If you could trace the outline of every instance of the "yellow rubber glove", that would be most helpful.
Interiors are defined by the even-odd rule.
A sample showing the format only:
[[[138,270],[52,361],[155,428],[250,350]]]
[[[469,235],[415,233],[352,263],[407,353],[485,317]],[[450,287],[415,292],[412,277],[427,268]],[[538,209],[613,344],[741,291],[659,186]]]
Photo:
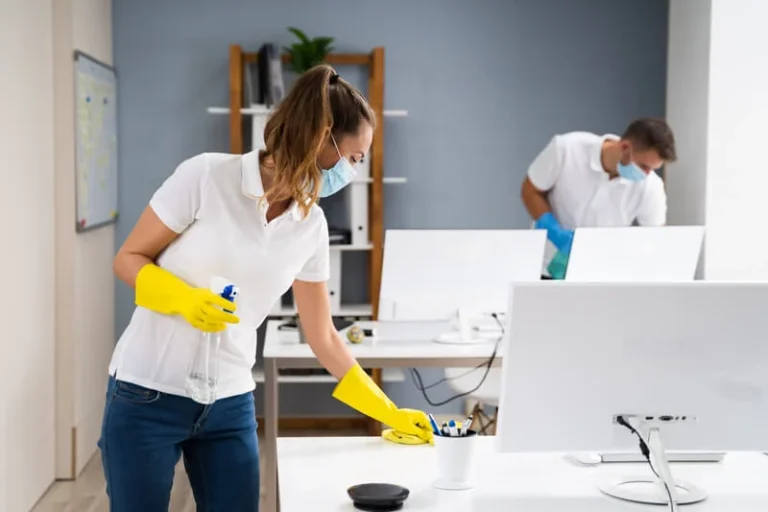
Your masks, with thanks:
[[[407,445],[419,445],[427,443],[429,442],[415,435],[402,433],[392,429],[386,429],[382,431],[382,438],[393,443]]]
[[[410,409],[400,409],[391,401],[362,368],[358,363],[340,380],[333,393],[333,397],[365,415],[390,427],[399,433],[413,435],[427,442],[433,442],[433,434],[428,417],[424,412]]]
[[[227,324],[235,324],[239,322],[238,317],[223,310],[235,311],[236,304],[225,299],[206,289],[192,287],[173,274],[153,264],[147,264],[139,272],[136,278],[135,295],[135,304],[159,313],[170,315],[177,314],[183,316],[192,326],[205,332],[216,332],[224,330]]]

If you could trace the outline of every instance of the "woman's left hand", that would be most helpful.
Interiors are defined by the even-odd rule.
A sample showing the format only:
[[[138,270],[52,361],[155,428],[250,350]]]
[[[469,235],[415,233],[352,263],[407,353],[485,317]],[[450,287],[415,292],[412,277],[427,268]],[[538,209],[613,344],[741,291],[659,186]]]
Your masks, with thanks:
[[[424,412],[411,409],[400,409],[392,402],[364,370],[357,363],[341,380],[332,394],[335,398],[367,416],[387,425],[400,433],[414,435],[427,442],[432,442],[433,434],[428,417]]]
[[[423,411],[411,409],[396,409],[391,415],[391,419],[385,423],[393,428],[396,433],[411,435],[419,438],[424,442],[433,442],[433,434],[428,417]]]

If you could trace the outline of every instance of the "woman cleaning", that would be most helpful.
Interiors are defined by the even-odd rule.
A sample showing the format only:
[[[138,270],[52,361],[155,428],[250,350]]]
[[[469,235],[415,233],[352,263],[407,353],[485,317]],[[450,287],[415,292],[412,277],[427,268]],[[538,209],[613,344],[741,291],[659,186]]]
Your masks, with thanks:
[[[275,303],[291,286],[307,340],[320,363],[338,380],[333,397],[403,434],[429,441],[433,435],[424,412],[397,408],[360,367],[333,326],[326,284],[329,274],[329,246],[327,222],[316,200],[338,192],[354,178],[356,168],[370,148],[377,118],[361,93],[324,64],[304,73],[268,120],[264,135],[267,150],[241,155],[205,153],[184,161],[156,192],[114,259],[115,274],[135,290],[136,309],[113,354],[100,445],[112,512],[167,512],[175,466],[182,455],[199,511],[258,511],[259,501],[259,456],[251,371],[256,358],[256,330]],[[222,331],[216,401],[206,406],[189,398],[185,385],[195,348],[207,333]],[[224,276],[239,288],[236,303],[227,302],[208,289],[212,276]]]

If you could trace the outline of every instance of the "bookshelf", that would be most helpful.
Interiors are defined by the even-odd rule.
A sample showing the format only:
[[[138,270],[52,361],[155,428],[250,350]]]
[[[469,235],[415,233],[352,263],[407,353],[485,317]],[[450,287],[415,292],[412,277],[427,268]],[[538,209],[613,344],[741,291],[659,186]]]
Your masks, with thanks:
[[[384,177],[384,123],[386,118],[402,118],[408,115],[407,110],[384,110],[384,47],[375,47],[370,53],[350,54],[329,54],[325,59],[328,64],[335,66],[366,66],[368,70],[368,84],[365,93],[378,118],[370,155],[358,171],[357,177],[344,191],[351,238],[348,244],[331,244],[330,250],[331,277],[328,284],[332,314],[353,319],[376,319],[378,315],[378,299],[381,279],[384,231],[384,205],[383,196],[385,186],[402,185],[408,181],[403,177]],[[244,105],[246,64],[258,62],[258,52],[247,52],[239,45],[231,45],[229,49],[229,106],[210,106],[206,111],[212,115],[225,115],[229,117],[230,153],[241,154],[245,150],[243,123],[250,121],[252,138],[251,149],[264,148],[263,131],[270,112],[265,105]],[[369,301],[364,304],[351,304],[344,301],[341,292],[343,278],[360,278],[344,274],[342,266],[343,254],[349,251],[362,251],[368,254],[368,279]],[[295,315],[295,307],[280,300],[274,306],[271,312],[272,318],[289,318]],[[286,376],[281,382],[300,384],[330,381],[316,376]],[[280,424],[289,426],[314,425],[310,418],[280,418]],[[324,418],[327,427],[349,428],[351,418]],[[372,377],[380,386],[383,380],[398,381],[403,379],[398,375],[382,375],[381,369],[373,369]],[[371,434],[380,434],[380,425],[376,422],[361,417],[359,425],[365,425]],[[289,55],[282,55],[282,62],[289,63]],[[254,377],[258,382],[259,370],[254,369]]]

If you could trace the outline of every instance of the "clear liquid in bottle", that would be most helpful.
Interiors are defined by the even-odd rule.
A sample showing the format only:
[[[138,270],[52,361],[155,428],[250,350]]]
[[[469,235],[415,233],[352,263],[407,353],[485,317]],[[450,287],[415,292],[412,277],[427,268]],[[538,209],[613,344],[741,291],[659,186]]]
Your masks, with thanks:
[[[188,396],[198,403],[205,404],[213,403],[216,399],[216,387],[218,379],[218,351],[221,339],[221,332],[214,332],[212,333],[206,333],[199,339],[192,365],[187,377],[186,389]]]
[[[219,374],[219,350],[222,338],[227,334],[226,328],[225,331],[205,333],[198,338],[198,342],[186,382],[187,395],[196,402],[203,404],[212,404],[217,398],[216,392]],[[211,281],[210,290],[233,303],[238,293],[238,288],[225,278],[215,277]]]

